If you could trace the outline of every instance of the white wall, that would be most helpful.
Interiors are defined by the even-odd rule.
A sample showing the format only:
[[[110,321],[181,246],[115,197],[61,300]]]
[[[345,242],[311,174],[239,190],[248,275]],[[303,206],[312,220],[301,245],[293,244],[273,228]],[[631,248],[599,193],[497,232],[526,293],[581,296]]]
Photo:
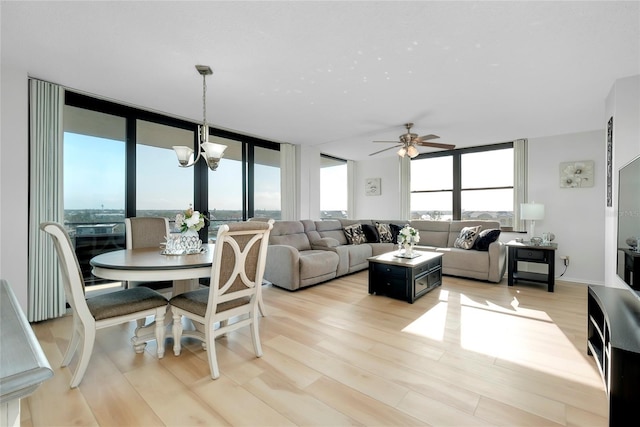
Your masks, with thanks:
[[[613,207],[605,207],[605,219],[604,223],[605,237],[604,243],[605,275],[607,286],[622,287],[625,282],[616,275],[617,255],[617,222],[618,216],[617,201],[618,175],[619,169],[640,154],[640,75],[616,80],[606,100],[604,123],[608,122],[609,118],[613,116]]]
[[[400,167],[399,156],[395,158],[378,158],[366,161],[361,161],[357,163],[355,181],[355,211],[350,217],[354,219],[385,219],[396,220],[404,218],[400,218],[400,186],[399,181],[400,173],[399,169]],[[368,178],[381,178],[381,196],[369,196],[365,195],[365,180]]]
[[[529,139],[528,146],[528,199],[545,205],[545,219],[536,221],[535,231],[538,236],[547,231],[555,234],[558,247],[556,254],[556,277],[565,270],[560,255],[570,256],[570,264],[561,280],[601,285],[604,281],[604,260],[602,253],[604,238],[604,215],[606,180],[605,168],[606,164],[603,148],[607,133],[603,130]],[[594,173],[594,186],[585,188],[560,188],[560,162],[591,160],[595,162]]]

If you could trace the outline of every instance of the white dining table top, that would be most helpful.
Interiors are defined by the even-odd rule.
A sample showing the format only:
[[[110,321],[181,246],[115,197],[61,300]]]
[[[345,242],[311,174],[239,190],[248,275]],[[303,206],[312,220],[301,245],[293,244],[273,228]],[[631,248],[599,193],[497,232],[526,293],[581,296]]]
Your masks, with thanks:
[[[169,280],[190,279],[209,276],[211,271],[214,248],[215,244],[204,244],[205,251],[199,254],[179,255],[163,255],[161,248],[146,248],[118,250],[97,255],[90,260],[93,274],[98,277],[114,280]]]

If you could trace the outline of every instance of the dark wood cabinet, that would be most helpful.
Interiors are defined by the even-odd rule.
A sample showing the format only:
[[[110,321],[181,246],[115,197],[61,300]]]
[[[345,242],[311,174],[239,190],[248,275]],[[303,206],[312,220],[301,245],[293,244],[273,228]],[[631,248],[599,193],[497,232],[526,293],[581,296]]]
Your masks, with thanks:
[[[423,252],[419,257],[411,259],[398,258],[391,253],[369,258],[369,294],[383,294],[393,298],[402,299],[412,303],[418,298],[442,283],[442,254]]]
[[[600,286],[588,286],[587,353],[593,356],[600,372],[609,398],[609,426],[631,425],[640,404],[640,299],[637,294],[630,290]]]
[[[629,249],[624,249],[624,254],[625,258],[624,265],[624,279],[627,284],[636,290],[640,290],[640,252],[633,251]]]
[[[533,245],[526,242],[509,241],[506,245],[508,249],[508,286],[512,286],[520,280],[525,281],[542,283],[546,283],[548,292],[554,292],[555,276],[555,252],[557,249],[557,244],[551,243],[543,245]],[[520,271],[518,267],[518,262],[527,262],[543,264],[547,264],[547,274],[524,271]]]

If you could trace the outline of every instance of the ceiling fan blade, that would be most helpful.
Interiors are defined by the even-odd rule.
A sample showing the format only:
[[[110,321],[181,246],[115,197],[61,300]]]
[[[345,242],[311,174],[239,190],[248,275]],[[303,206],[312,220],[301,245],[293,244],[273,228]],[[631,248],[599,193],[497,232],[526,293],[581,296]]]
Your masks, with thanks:
[[[373,141],[371,142],[378,143],[396,143],[396,144],[400,142],[396,140],[397,141]]]
[[[402,146],[404,144],[399,144],[399,145],[391,147],[386,148],[382,150],[369,154],[369,156],[372,156],[388,150],[395,149]]]
[[[456,145],[440,143],[426,142],[416,142],[417,145],[429,147],[445,149],[449,150],[450,149],[454,149]]]
[[[421,136],[415,139],[418,141],[424,141],[429,140],[441,138],[438,135],[430,134],[422,136]]]

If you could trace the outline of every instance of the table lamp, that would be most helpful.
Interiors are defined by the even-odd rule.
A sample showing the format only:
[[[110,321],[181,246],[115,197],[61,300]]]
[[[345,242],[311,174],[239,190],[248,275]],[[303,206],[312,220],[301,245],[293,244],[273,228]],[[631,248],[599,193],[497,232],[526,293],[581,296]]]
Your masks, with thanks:
[[[544,205],[539,203],[531,202],[533,203],[524,203],[520,205],[521,209],[521,219],[526,220],[530,220],[531,224],[530,228],[531,236],[529,237],[535,237],[535,220],[540,220],[544,219]]]

